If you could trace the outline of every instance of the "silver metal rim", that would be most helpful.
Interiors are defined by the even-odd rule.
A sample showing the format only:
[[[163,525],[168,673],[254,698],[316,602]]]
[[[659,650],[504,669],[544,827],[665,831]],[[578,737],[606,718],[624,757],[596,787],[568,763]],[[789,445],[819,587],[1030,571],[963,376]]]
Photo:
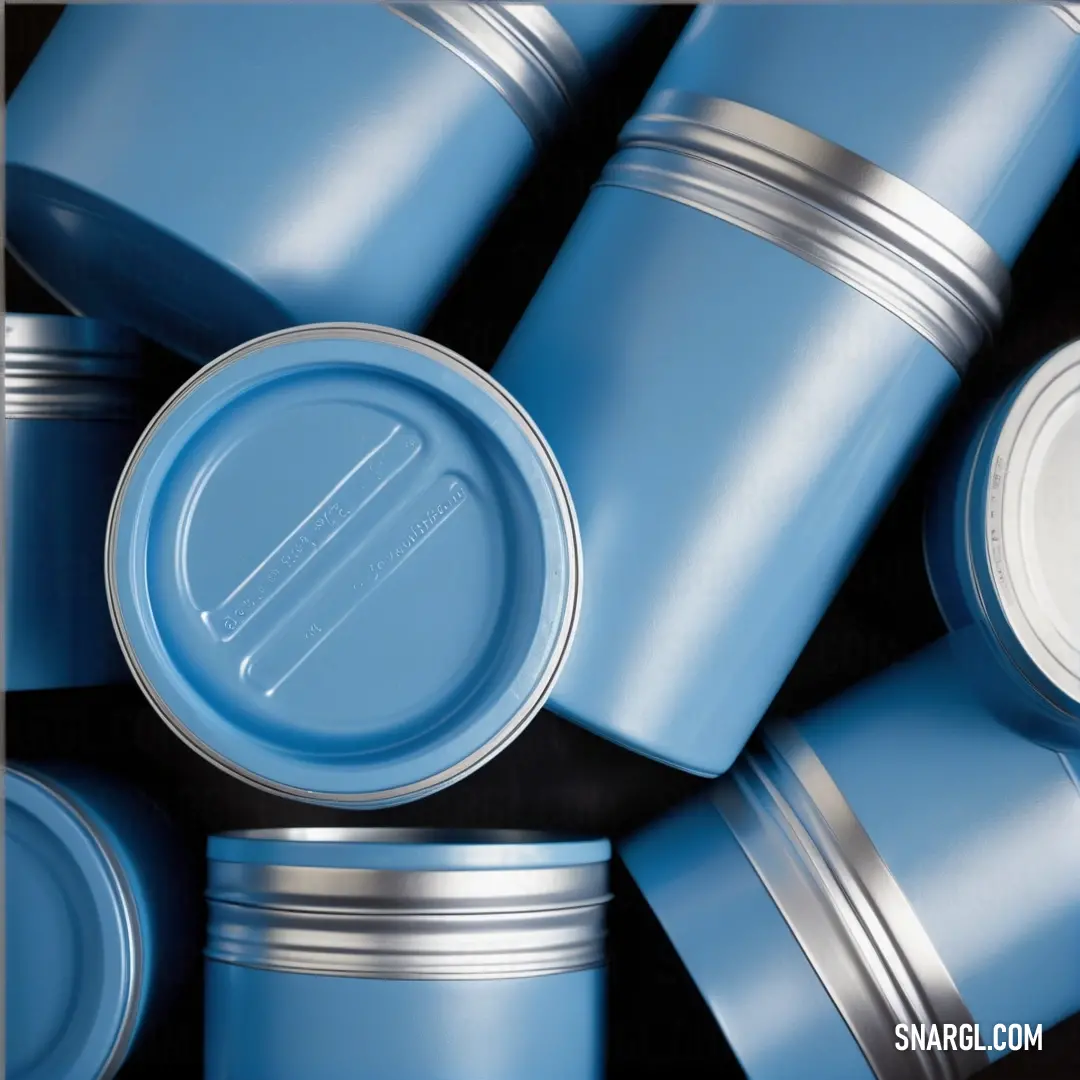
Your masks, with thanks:
[[[78,419],[129,420],[137,416],[137,389],[141,373],[140,342],[135,334],[110,324],[71,316],[7,314],[5,318],[4,371],[4,396],[5,416],[12,419]]]
[[[581,838],[532,830],[488,829],[450,829],[414,827],[359,826],[302,826],[294,827],[234,830],[219,835],[225,838],[271,842],[310,843],[433,844],[478,845],[491,846],[533,844],[569,844],[581,842]]]
[[[1002,320],[1010,291],[1009,271],[986,242],[965,223],[921,191],[848,150],[778,118],[739,103],[667,89],[651,96],[620,135],[620,148],[603,173],[597,186],[619,186],[654,194],[710,214],[771,241],[852,286],[906,322],[963,372],[971,356],[995,333]]]
[[[986,1051],[895,1050],[896,1025],[973,1024],[972,1017],[948,971],[917,916],[829,773],[794,725],[782,721],[765,724],[759,744],[746,752],[713,790],[712,800],[773,900],[855,1038],[877,1080],[965,1080],[990,1062]]]
[[[1060,693],[1080,707],[1080,655],[1052,624],[1022,568],[1024,543],[1021,534],[1024,516],[1020,504],[1028,457],[1042,428],[1035,414],[1053,409],[1057,403],[1051,389],[1063,380],[1071,381],[1073,394],[1080,391],[1080,341],[1071,342],[1054,352],[1025,377],[1017,395],[1009,404],[996,437],[985,440],[979,454],[986,460],[985,497],[980,503],[983,512],[968,543],[980,542],[982,560],[990,570],[987,582],[974,575],[980,604],[1004,650],[1015,655],[1017,649],[1006,644],[1010,638],[1020,647],[1020,668],[1030,665]],[[987,588],[992,591],[995,603],[983,594]]]
[[[132,675],[159,716],[188,746],[220,769],[262,790],[314,804],[376,809],[436,792],[474,772],[510,744],[542,708],[567,659],[578,626],[581,604],[582,556],[580,529],[567,483],[549,444],[519,403],[488,374],[454,352],[417,335],[368,324],[354,323],[321,323],[269,333],[233,349],[201,368],[167,401],[141,435],[123,471],[109,513],[105,546],[105,574],[110,615],[121,649]],[[397,345],[445,365],[497,400],[533,447],[552,487],[568,543],[567,594],[568,599],[550,658],[533,691],[499,732],[465,759],[431,777],[389,789],[360,793],[329,793],[297,788],[268,778],[241,767],[195,736],[170,709],[147,677],[131,646],[120,607],[115,565],[120,511],[134,472],[164,419],[204,382],[228,366],[253,353],[281,343],[338,337]]]
[[[210,912],[206,957],[216,961],[283,972],[389,979],[471,979],[516,978],[570,972],[604,964],[605,907],[609,899],[607,862],[557,867],[513,869],[395,870],[271,865],[210,859],[207,894]]]
[[[1080,33],[1080,4],[1072,3],[1060,3],[1051,5],[1052,12],[1056,15],[1075,33]]]
[[[387,4],[386,9],[423,31],[470,65],[502,95],[539,145],[549,139],[575,104],[587,78],[586,66],[572,39],[544,6],[535,4],[453,4]]]
[[[136,903],[127,875],[117,857],[91,818],[74,799],[30,770],[8,766],[6,770],[38,788],[50,798],[62,804],[88,835],[101,856],[115,896],[119,903],[130,961],[123,1013],[111,1048],[98,1076],[102,1080],[113,1080],[123,1064],[133,1039],[138,1019],[138,1011],[144,978],[144,958],[141,927]]]

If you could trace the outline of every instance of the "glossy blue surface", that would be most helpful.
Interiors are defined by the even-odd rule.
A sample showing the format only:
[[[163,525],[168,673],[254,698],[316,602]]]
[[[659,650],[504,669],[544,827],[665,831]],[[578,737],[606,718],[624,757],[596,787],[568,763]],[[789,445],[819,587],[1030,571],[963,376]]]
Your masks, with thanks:
[[[101,561],[108,513],[115,486],[138,433],[136,424],[105,420],[7,418],[5,430],[6,522],[5,583],[5,685],[9,691],[68,688],[118,683],[131,678],[110,623]]]
[[[576,535],[545,450],[515,405],[474,369],[426,355],[420,339],[356,340],[353,327],[331,327],[306,337],[273,337],[205,369],[178,393],[136,452],[114,515],[116,609],[148,690],[186,738],[222,766],[288,795],[332,802],[394,802],[417,797],[457,779],[520,729],[519,711],[542,694],[562,656],[576,598]]]
[[[690,772],[716,776],[730,765],[781,685],[912,459],[959,383],[953,367],[907,325],[817,268],[727,223],[652,195],[604,186],[593,193],[493,372],[535,417],[561,462],[580,516],[588,581],[574,651],[550,699],[550,708],[615,741]],[[698,9],[655,84],[726,96],[812,128],[919,185],[983,231],[1010,261],[1062,181],[1080,145],[1076,36],[1051,11],[1030,7],[819,5],[720,5]]]
[[[699,797],[619,846],[619,853],[712,1012],[750,1080],[874,1080],[871,1069],[784,920],[722,818],[707,797]]]
[[[76,309],[129,325],[199,363],[269,330],[306,322],[353,319],[418,330],[535,156],[534,144],[522,122],[495,88],[461,58],[414,26],[375,4],[209,5],[76,5],[66,11],[8,104],[6,125],[8,238],[15,251],[52,290]],[[587,59],[596,60],[638,26],[645,10],[619,4],[567,20]]]
[[[837,784],[914,909],[988,1043],[995,1023],[1043,1024],[1044,1030],[1080,1008],[1075,959],[1080,953],[1080,761],[1040,748],[998,723],[955,660],[945,638],[803,718],[799,729]],[[753,1080],[802,1080],[808,1059],[829,1080],[869,1080],[871,1072],[849,1032],[729,830],[711,804],[703,798],[642,832],[619,851]]]
[[[532,414],[557,453],[578,508],[588,577],[574,649],[549,701],[550,708],[617,742],[686,770],[717,776],[730,765],[786,676],[921,442],[959,383],[954,369],[905,323],[819,269],[733,226],[636,190],[602,189],[595,192],[493,372]]]
[[[1008,264],[1013,262],[1071,167],[1080,146],[1080,47],[1075,33],[1045,5],[1029,4],[719,4],[700,8],[654,84],[738,101],[782,118],[852,150],[928,194],[977,230]]]
[[[605,971],[597,969],[541,977],[488,980],[383,980],[278,973],[210,961],[206,966],[206,1080],[293,1080],[302,1076],[306,1080],[479,1080],[600,1080],[603,1076]]]
[[[176,854],[175,841],[154,810],[136,796],[88,772],[54,767],[5,773],[7,1076],[12,1080],[95,1080],[122,1038],[129,1051],[148,1020],[164,1003],[191,956],[191,892],[195,883]],[[121,1036],[129,1012],[130,1032]]]
[[[799,727],[838,785],[918,915],[983,1032],[997,1023],[1043,1024],[1044,1030],[1080,1009],[1080,983],[1076,961],[1080,953],[1080,755],[1064,756],[1033,744],[1001,724],[1002,712],[989,709],[967,671],[957,663],[947,637],[806,717]]]

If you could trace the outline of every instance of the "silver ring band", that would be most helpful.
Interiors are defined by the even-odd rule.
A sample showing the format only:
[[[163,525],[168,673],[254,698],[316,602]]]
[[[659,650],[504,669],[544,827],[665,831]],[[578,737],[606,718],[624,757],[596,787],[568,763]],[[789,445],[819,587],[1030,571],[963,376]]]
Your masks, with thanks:
[[[715,787],[712,798],[854,1036],[877,1080],[965,1080],[990,1062],[985,1050],[930,1050],[914,1045],[905,1053],[895,1049],[896,1025],[970,1025],[974,1021],[949,973],[913,909],[830,775],[793,724],[773,721],[765,726],[759,741]]]
[[[94,370],[106,367],[88,359],[77,367],[71,363],[64,373],[49,373],[41,362],[49,358],[17,359],[9,355],[5,357],[4,380],[4,414],[7,419],[38,419],[120,421],[134,421],[138,415],[138,399],[134,382],[112,378],[104,371]]]
[[[544,6],[535,4],[386,4],[386,9],[422,30],[469,64],[505,98],[538,144],[550,138],[575,103],[586,81],[586,65],[572,39]]]
[[[909,324],[963,373],[970,358],[999,328],[1010,293],[1009,271],[988,244],[963,221],[917,189],[848,150],[778,118],[736,102],[668,89],[651,96],[622,132],[619,149],[606,168],[597,185],[627,187],[664,197],[710,214],[771,241],[857,289]]]
[[[400,871],[280,866],[210,861],[207,895],[211,912],[205,956],[217,961],[278,971],[387,979],[492,979],[556,974],[600,966],[604,963],[605,908],[609,899],[607,863],[541,869]]]
[[[139,341],[132,333],[94,320],[66,316],[5,315],[4,372],[4,412],[8,419],[60,419],[133,420],[138,413],[138,386],[142,372]]]
[[[1074,3],[1060,3],[1050,5],[1052,11],[1056,15],[1075,33],[1080,33],[1080,4]]]

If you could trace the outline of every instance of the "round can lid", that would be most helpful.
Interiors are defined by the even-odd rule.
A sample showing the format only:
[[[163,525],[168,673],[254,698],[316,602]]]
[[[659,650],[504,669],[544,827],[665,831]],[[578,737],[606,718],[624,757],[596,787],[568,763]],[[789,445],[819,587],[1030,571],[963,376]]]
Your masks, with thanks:
[[[383,870],[493,870],[558,868],[609,862],[611,855],[610,842],[605,839],[562,837],[540,832],[504,830],[441,830],[417,828],[302,828],[244,830],[210,837],[207,850],[210,860],[270,865]]]
[[[29,771],[8,768],[5,773],[7,1058],[6,1064],[9,1080],[47,1080],[59,1076],[111,1077],[120,1065],[130,1040],[137,1008],[141,964],[134,910],[119,873],[84,816],[53,787]]]
[[[164,408],[143,435],[121,480],[110,517],[106,568],[113,619],[133,672],[160,714],[188,743],[219,766],[257,786],[302,800],[349,806],[391,805],[428,794],[471,772],[508,743],[541,708],[567,654],[579,609],[580,541],[568,490],[550,450],[525,412],[489,376],[446,349],[412,335],[360,324],[324,324],[273,333],[231,351],[198,372]]]
[[[1026,376],[1005,403],[1001,423],[989,453],[985,503],[980,509],[992,584],[1004,625],[997,628],[1025,675],[1051,698],[1073,711],[1080,702],[1080,340],[1055,351]]]

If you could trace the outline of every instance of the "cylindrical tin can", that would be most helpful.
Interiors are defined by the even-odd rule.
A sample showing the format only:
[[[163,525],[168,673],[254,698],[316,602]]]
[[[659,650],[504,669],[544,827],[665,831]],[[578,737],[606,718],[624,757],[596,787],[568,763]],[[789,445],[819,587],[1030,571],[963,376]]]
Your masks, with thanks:
[[[209,839],[209,927],[206,954],[206,1078],[258,1080],[386,1080],[602,1080],[604,1057],[604,941],[610,847],[606,840],[563,841],[528,833],[447,834],[420,830],[352,829],[289,829],[228,834]]]
[[[115,486],[139,431],[138,405],[139,341],[132,333],[96,321],[58,316],[6,315],[4,367],[6,486],[5,685],[11,691],[102,685],[126,680],[129,676],[110,624],[102,566],[106,521]]]
[[[809,1073],[834,1080],[920,1080],[933,1076],[961,1080],[1080,1008],[1076,959],[1080,953],[1080,759],[1044,749],[997,722],[942,640],[793,724],[769,723],[736,765],[708,793],[630,840],[620,852],[752,1080],[804,1080]]]
[[[136,1042],[169,1003],[171,992],[199,951],[196,928],[197,884],[167,820],[142,795],[94,773],[63,766],[40,768],[19,765],[5,769],[6,1071],[7,1080],[104,1080],[115,1075]]]
[[[147,427],[118,485],[107,534],[106,576],[114,624],[135,676],[160,715],[188,744],[227,771],[267,790],[296,798],[359,808],[409,801],[444,787],[479,767],[513,739],[540,709],[569,649],[579,609],[580,551],[576,518],[558,465],[530,418],[487,374],[439,345],[396,331],[348,323],[292,329],[249,342],[198,371]]]
[[[973,431],[945,466],[928,503],[924,544],[928,574],[958,657],[1005,721],[1046,745],[1080,749],[1080,344],[1077,340],[1057,350],[1021,378],[979,420]]]
[[[968,359],[999,323],[1009,290],[1007,268],[1072,164],[1080,139],[1080,38],[1051,6],[719,5],[698,9],[664,67],[493,372],[532,414],[559,456],[581,517],[589,586],[573,654],[551,697],[550,708],[619,743],[690,772],[713,776],[727,769],[780,687],[913,456],[956,389]]]
[[[303,322],[359,320],[418,331],[535,156],[536,146],[561,126],[599,64],[640,24],[649,9],[632,5],[546,8],[536,4],[305,4],[219,5],[73,5],[63,16],[8,103],[6,124],[8,244],[33,273],[73,310],[121,322],[200,364],[254,336]]]

